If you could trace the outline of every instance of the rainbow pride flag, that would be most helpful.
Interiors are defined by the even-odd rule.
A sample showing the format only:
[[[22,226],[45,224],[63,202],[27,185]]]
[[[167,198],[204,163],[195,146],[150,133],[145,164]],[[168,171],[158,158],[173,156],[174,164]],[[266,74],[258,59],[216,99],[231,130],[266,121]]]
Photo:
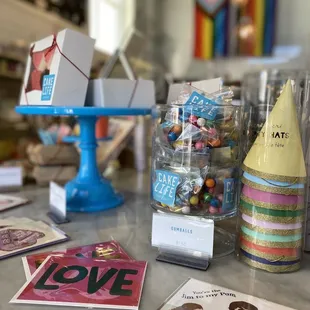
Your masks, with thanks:
[[[195,58],[207,60],[211,58],[241,55],[250,56],[262,56],[271,54],[274,43],[277,0],[246,0],[242,1],[232,0],[196,0],[195,11],[195,37],[194,54]]]

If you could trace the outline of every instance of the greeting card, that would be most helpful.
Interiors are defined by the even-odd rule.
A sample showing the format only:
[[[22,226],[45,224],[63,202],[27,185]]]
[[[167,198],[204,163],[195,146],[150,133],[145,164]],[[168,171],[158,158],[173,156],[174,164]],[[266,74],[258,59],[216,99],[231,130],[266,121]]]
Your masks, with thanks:
[[[28,281],[24,285],[12,299],[10,303],[36,304],[85,307],[90,308],[115,309],[138,309],[140,301],[147,263],[142,261],[109,260],[105,261],[92,259],[82,259],[71,257],[65,257],[49,256]]]
[[[82,258],[92,258],[108,260],[109,259],[132,260],[132,259],[125,251],[116,240],[107,242],[93,244],[72,248],[67,249],[62,251],[57,251],[41,253],[27,256],[22,258],[25,273],[27,280],[30,279],[32,274],[38,269],[45,259],[49,256],[74,256]]]
[[[279,310],[295,310],[266,300],[249,295],[240,293],[230,289],[204,282],[191,278],[184,283],[165,301],[163,305],[158,308],[158,310],[207,310],[211,309],[222,310]]]
[[[23,198],[14,196],[4,195],[0,195],[0,212],[13,208],[19,206],[24,205],[30,200]]]
[[[0,221],[0,260],[5,258],[36,249],[50,245],[66,241],[70,238],[63,232],[55,227],[47,225],[46,223],[39,221],[34,221],[27,219],[10,218],[8,219],[4,219]]]

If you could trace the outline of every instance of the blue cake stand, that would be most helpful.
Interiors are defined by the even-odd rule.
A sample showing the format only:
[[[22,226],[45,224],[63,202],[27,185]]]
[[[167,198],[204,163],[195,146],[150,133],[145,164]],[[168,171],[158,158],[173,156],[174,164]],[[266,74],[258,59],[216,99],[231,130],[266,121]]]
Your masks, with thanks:
[[[74,116],[78,118],[80,126],[79,146],[81,150],[80,168],[76,177],[65,185],[67,197],[67,210],[73,212],[92,212],[110,209],[119,206],[124,202],[123,196],[115,192],[111,184],[107,179],[103,178],[99,171],[97,166],[96,153],[97,144],[95,134],[95,126],[98,116],[129,116],[146,115],[151,114],[151,109],[127,108],[108,108],[86,107],[66,107],[44,106],[17,106],[15,112],[26,115],[39,115],[62,116]]]

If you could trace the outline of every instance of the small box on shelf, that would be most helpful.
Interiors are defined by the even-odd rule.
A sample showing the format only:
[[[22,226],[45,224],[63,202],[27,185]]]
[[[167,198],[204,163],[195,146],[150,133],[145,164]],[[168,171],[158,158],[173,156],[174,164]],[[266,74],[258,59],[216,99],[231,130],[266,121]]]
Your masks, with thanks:
[[[20,99],[20,105],[39,105],[68,106],[84,106],[85,97],[88,83],[94,48],[94,44],[95,40],[78,32],[66,28],[55,35],[51,35],[41,40],[31,44],[24,77]]]

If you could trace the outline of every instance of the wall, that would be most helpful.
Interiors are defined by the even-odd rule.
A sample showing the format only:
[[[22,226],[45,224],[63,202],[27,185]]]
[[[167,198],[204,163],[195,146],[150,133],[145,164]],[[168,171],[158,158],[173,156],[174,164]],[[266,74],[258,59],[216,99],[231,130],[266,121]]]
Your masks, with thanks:
[[[258,59],[237,58],[228,60],[223,59],[211,62],[194,60],[192,56],[193,55],[194,33],[194,9],[195,1],[191,0],[170,0],[168,1],[162,1],[163,34],[169,43],[165,47],[165,53],[167,61],[170,70],[175,77],[180,78],[185,77],[191,79],[205,78],[215,76],[221,74],[227,75],[230,79],[240,79],[245,72],[251,70],[257,70],[267,67],[273,67],[273,59],[264,58],[265,62],[263,63]],[[299,44],[304,47],[304,53],[308,54],[310,42],[310,20],[309,16],[310,8],[310,1],[300,0],[278,0],[278,7],[277,34],[276,43],[280,45]],[[277,59],[275,66],[288,68],[292,67],[303,67],[306,59],[303,57],[288,63],[285,59]]]

